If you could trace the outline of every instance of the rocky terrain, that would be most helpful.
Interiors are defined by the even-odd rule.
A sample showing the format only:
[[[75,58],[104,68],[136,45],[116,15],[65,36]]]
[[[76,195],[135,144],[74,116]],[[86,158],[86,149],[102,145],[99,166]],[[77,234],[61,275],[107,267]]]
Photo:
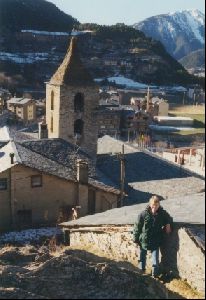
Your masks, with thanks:
[[[68,250],[50,255],[48,247],[43,247],[25,246],[23,247],[3,247],[0,251],[0,273],[1,277],[0,284],[0,299],[95,299],[164,299],[165,292],[164,288],[151,278],[147,276],[142,276],[136,272],[118,266],[114,263],[110,262],[94,260],[94,256],[88,256],[82,251]]]
[[[46,246],[34,246],[30,245],[18,246],[6,246],[1,245],[0,254],[0,299],[202,299],[201,296],[184,283],[179,280],[167,277],[157,280],[150,277],[149,274],[140,274],[137,268],[126,262],[122,262],[112,261],[105,257],[103,253],[95,253],[90,249],[87,251],[79,249],[65,248],[60,246],[56,247],[51,243]]]

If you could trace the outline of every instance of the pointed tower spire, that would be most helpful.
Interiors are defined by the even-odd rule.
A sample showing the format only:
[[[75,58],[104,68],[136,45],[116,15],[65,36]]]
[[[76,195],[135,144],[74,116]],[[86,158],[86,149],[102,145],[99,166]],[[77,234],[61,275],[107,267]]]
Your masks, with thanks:
[[[76,86],[89,85],[93,85],[95,84],[90,75],[86,69],[83,65],[81,60],[80,57],[77,44],[77,39],[76,37],[72,37],[71,41],[70,46],[64,59],[62,63],[50,80],[50,84],[61,85],[72,85]]]

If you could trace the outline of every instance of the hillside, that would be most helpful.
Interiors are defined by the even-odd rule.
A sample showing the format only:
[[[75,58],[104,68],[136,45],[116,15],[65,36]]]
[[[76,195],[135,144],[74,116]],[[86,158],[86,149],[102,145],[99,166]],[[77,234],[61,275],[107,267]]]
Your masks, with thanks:
[[[0,0],[0,32],[14,32],[19,31],[25,29],[39,30],[58,31],[64,31],[68,32],[73,28],[74,24],[78,24],[78,21],[70,16],[61,11],[53,4],[47,1],[43,0],[25,0],[27,1],[19,0]]]
[[[134,28],[141,30],[148,36],[153,38],[162,42],[169,53],[179,60],[191,52],[195,51],[204,47],[205,41],[205,15],[198,10],[186,10],[184,11],[150,17],[141,22],[134,24]]]
[[[94,78],[103,78],[115,76],[122,76],[127,77],[136,81],[148,84],[182,84],[195,83],[199,80],[189,75],[182,65],[169,55],[161,43],[145,36],[144,33],[123,24],[119,24],[112,26],[101,26],[97,24],[79,24],[76,20],[62,12],[52,4],[43,0],[34,1],[30,0],[25,1],[21,0],[0,0],[1,18],[0,30],[2,33],[0,40],[0,83],[4,88],[8,88],[13,92],[20,88],[21,90],[30,89],[44,89],[44,82],[49,80],[63,59],[67,51],[71,36],[71,29],[75,29],[72,34],[78,36],[79,43],[80,54],[84,63]]]
[[[205,66],[205,50],[203,49],[202,49],[192,52],[191,53],[184,57],[180,60],[179,61],[184,67],[188,69],[193,68],[204,68]]]

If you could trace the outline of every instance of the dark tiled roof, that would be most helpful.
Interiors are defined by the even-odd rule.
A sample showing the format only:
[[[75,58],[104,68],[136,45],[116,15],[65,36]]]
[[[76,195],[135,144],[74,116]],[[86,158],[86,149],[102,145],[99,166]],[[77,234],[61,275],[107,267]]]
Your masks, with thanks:
[[[32,140],[35,139],[28,134],[26,134],[23,132],[12,129],[10,129],[10,136],[13,140],[17,142],[21,142],[27,140]]]
[[[58,163],[47,158],[35,152],[32,152],[31,150],[24,147],[20,144],[19,143],[15,143],[16,148],[22,164],[28,167],[39,170],[40,172],[44,172],[67,180],[75,180],[74,176],[69,168],[59,164]]]
[[[87,161],[89,166],[89,184],[95,188],[103,190],[112,193],[119,194],[119,190],[117,190],[115,186],[110,179],[109,179],[98,170],[95,170],[95,165],[91,158],[78,147],[67,142],[61,139],[43,139],[45,140],[25,141],[20,143],[16,142],[15,144],[18,155],[20,159],[20,163],[28,167],[39,170],[39,171],[59,177],[68,180],[77,181],[77,159],[83,159]]]
[[[179,169],[180,168],[172,167],[171,164],[165,163],[160,159],[151,156],[143,152],[137,152],[125,154],[126,164],[126,178],[128,182],[142,182],[154,180],[160,180],[176,178],[182,178],[191,176],[185,171],[181,169],[181,173]],[[98,159],[97,164],[98,168],[108,176],[115,182],[119,182],[120,167],[120,163],[116,155],[102,154],[103,155],[98,155]]]
[[[156,194],[165,199],[177,195],[185,195],[199,192],[204,190],[204,180],[192,174],[179,166],[174,165],[150,154],[142,152],[133,152],[125,154],[126,163],[125,168],[125,172],[126,176],[125,181],[125,191],[128,196],[124,201],[124,205],[129,205],[142,202],[147,202],[152,195]],[[120,181],[120,161],[116,155],[106,154],[97,155],[97,168],[108,177],[112,180],[111,181],[118,185]]]
[[[173,218],[174,222],[177,222],[189,224],[205,224],[205,192],[200,194],[194,194],[191,198],[191,195],[181,196],[174,198],[172,197],[169,199],[161,202],[161,206],[168,211],[168,212]],[[136,220],[138,215],[146,208],[147,204],[138,204],[130,206],[125,206],[121,208],[117,208],[100,213],[83,217],[73,221],[63,223],[61,226],[73,228],[89,227],[107,225],[133,225]]]
[[[60,85],[66,84],[67,85],[95,85],[95,84],[92,78],[86,69],[81,61],[77,45],[77,40],[76,38],[72,38],[68,51],[62,63],[56,72],[52,77],[50,81],[51,84]]]
[[[76,165],[77,159],[83,159],[87,161],[88,162],[89,170],[89,176],[95,178],[96,178],[95,166],[91,158],[84,152],[78,147],[62,139],[44,139],[42,140],[24,141],[20,143],[23,147],[35,153],[39,154],[44,157],[70,169],[72,174],[72,177],[76,178],[76,171],[77,173]]]

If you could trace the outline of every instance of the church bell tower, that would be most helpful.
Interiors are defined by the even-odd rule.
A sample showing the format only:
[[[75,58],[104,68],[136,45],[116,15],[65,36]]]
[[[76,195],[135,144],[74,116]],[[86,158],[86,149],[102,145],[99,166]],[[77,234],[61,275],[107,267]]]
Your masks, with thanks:
[[[52,77],[50,81],[46,86],[46,121],[48,128],[48,138],[61,138],[72,143],[80,146],[85,151],[92,156],[96,156],[97,148],[98,130],[95,118],[95,111],[99,104],[98,101],[99,96],[98,93],[98,88],[85,68],[81,61],[77,45],[77,39],[73,37],[71,41],[69,49],[62,63]]]

